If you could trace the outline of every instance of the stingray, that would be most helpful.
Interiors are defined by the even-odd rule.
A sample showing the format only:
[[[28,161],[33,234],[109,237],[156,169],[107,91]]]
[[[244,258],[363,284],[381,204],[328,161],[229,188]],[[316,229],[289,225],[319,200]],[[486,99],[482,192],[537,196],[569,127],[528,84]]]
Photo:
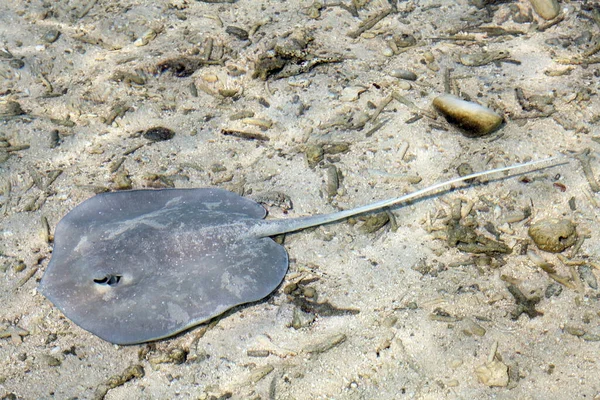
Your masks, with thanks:
[[[261,300],[275,290],[283,280],[288,268],[288,256],[284,247],[271,240],[273,236],[334,222],[353,216],[383,209],[429,194],[450,185],[486,175],[532,166],[552,159],[545,159],[477,173],[443,182],[397,198],[377,202],[353,209],[328,214],[286,219],[265,220],[266,211],[259,203],[219,188],[136,190],[98,194],[75,207],[56,226],[53,254],[40,284],[40,291],[74,323],[105,340],[117,344],[135,344],[166,338],[209,320],[236,306]]]

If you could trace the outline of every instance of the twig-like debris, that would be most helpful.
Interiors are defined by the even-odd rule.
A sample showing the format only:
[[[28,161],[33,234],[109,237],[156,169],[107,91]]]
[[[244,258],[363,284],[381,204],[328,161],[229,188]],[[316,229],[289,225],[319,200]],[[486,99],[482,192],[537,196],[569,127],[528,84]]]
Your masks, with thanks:
[[[15,286],[15,290],[21,287],[31,279],[39,269],[39,266],[35,266],[29,270],[23,278],[19,280]]]
[[[222,134],[226,136],[233,136],[244,139],[249,140],[268,141],[270,140],[268,136],[258,133],[243,131],[223,128],[221,131]]]
[[[368,137],[374,136],[373,135],[373,134],[383,127],[389,120],[385,120],[378,123],[366,132],[365,136]]]
[[[379,115],[385,108],[393,99],[393,97],[391,96],[386,96],[388,97],[384,98],[374,112],[370,119],[373,123],[376,120]]]
[[[133,153],[147,144],[148,143],[143,143],[131,147],[127,149],[123,152],[123,156],[125,156],[129,155]],[[116,170],[115,171],[116,173]]]
[[[348,37],[355,39],[359,37],[363,33],[375,26],[379,22],[392,13],[393,9],[390,8],[381,12],[370,17],[359,25],[359,28],[354,31],[348,33]]]
[[[22,337],[27,336],[30,334],[27,330],[21,328],[15,325],[11,325],[4,329],[0,330],[0,339],[9,338],[9,336],[14,344],[18,344],[22,342]]]
[[[559,15],[554,19],[543,24],[538,27],[538,32],[543,32],[553,26],[561,22],[565,19],[565,15],[561,13],[560,15]]]
[[[78,19],[85,17],[98,1],[99,0],[90,0],[88,4],[82,9],[78,16]]]
[[[345,334],[338,334],[332,336],[321,342],[307,346],[302,350],[306,353],[312,353],[314,354],[323,353],[333,348],[346,341],[347,337]]]
[[[566,58],[561,58],[555,59],[556,62],[560,64],[567,65],[585,65],[596,64],[600,63],[600,57],[591,57],[589,58],[581,56],[574,56],[576,57]]]
[[[361,312],[357,309],[339,308],[335,306],[327,301],[320,303],[313,301],[308,300],[304,298],[294,298],[292,302],[297,307],[302,311],[308,313],[316,314],[322,317],[338,316],[349,315],[355,315]]]
[[[128,104],[121,102],[119,102],[113,106],[105,120],[106,125],[112,125],[112,124],[116,119],[116,118],[124,116],[124,115],[130,108]]]
[[[600,42],[598,42],[598,43],[583,53],[583,56],[586,57],[590,57],[594,55],[599,52],[600,52]]]
[[[141,365],[135,365],[126,369],[122,374],[113,376],[106,381],[106,382],[99,385],[96,390],[93,397],[94,400],[103,400],[108,392],[110,390],[117,387],[121,386],[127,382],[135,378],[140,378],[145,375],[145,371]]]
[[[396,100],[412,109],[420,115],[423,115],[433,120],[437,120],[437,115],[434,113],[428,110],[422,109],[415,105],[414,103],[404,96],[401,95],[397,92],[393,92],[392,97]]]
[[[589,183],[591,190],[595,193],[600,192],[600,185],[597,181],[592,170],[590,160],[590,155],[591,149],[587,148],[574,156],[580,161],[585,176]]]

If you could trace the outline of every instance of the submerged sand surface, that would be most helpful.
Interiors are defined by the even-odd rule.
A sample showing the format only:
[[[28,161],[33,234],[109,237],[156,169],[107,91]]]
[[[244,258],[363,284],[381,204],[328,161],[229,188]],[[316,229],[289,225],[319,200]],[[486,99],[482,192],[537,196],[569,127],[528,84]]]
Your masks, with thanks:
[[[599,276],[598,199],[576,155],[587,149],[592,175],[598,171],[598,75],[597,56],[600,9],[591,1],[562,1],[560,20],[548,22],[532,14],[527,1],[356,1],[328,2],[263,0],[215,3],[187,0],[55,1],[0,1],[0,168],[0,396],[4,399],[175,399],[409,399],[473,398],[520,399],[600,398],[598,353],[600,344],[599,292],[592,282]],[[76,205],[100,191],[139,188],[217,186],[264,202],[272,219],[331,212],[396,196],[457,176],[457,167],[465,162],[475,171],[562,154],[568,165],[427,198],[392,211],[398,228],[363,229],[370,221],[353,220],[286,236],[285,243],[291,263],[284,283],[262,302],[236,308],[216,320],[170,339],[143,345],[115,346],[74,325],[36,289],[51,256],[53,227]],[[445,92],[445,81],[452,92],[502,113],[506,122],[499,131],[479,138],[466,137],[433,112],[432,99]],[[575,255],[571,246],[559,256],[538,250],[527,234],[530,223],[548,217],[572,220],[583,242]],[[450,216],[463,211],[462,222],[489,240],[501,241],[513,250],[510,254],[476,254],[448,245]],[[161,126],[175,131],[173,139],[151,143],[139,132]],[[481,66],[463,65],[461,55],[482,55]],[[287,64],[289,76],[275,75],[273,60]],[[520,311],[508,287],[523,294]],[[360,24],[379,14],[383,18],[371,28]],[[416,81],[398,78],[403,70],[416,73]],[[558,284],[540,264],[552,263]],[[536,265],[528,250],[543,258]]]

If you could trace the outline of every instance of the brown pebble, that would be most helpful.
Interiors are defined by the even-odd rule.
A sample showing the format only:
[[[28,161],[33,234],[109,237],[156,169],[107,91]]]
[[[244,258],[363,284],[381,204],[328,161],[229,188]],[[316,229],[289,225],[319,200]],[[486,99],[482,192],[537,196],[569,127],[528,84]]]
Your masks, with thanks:
[[[575,244],[577,237],[576,227],[572,222],[566,219],[551,218],[547,218],[534,222],[530,227],[528,233],[539,249],[554,253],[558,253]]]

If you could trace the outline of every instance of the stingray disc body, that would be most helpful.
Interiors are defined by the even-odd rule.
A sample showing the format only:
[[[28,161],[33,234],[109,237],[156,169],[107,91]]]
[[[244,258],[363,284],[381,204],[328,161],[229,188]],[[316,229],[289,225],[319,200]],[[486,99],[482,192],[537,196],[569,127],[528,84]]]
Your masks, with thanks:
[[[65,216],[57,225],[53,255],[40,284],[40,290],[70,319],[83,328],[110,342],[120,344],[134,344],[168,337],[216,316],[234,306],[263,299],[278,286],[287,272],[288,258],[285,249],[268,238],[250,237],[247,229],[265,217],[265,209],[258,204],[223,189],[193,189],[141,190],[100,194],[80,204]]]

